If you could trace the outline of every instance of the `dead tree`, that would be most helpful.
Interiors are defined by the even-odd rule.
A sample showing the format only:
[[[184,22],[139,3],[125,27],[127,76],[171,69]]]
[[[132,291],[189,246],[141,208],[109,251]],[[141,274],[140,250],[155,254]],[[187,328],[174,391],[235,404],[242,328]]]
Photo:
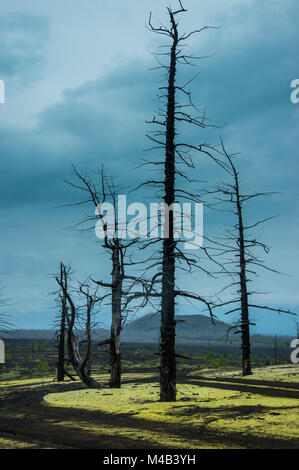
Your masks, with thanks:
[[[85,339],[81,341],[81,344],[86,344],[86,353],[85,351],[86,359],[86,371],[87,375],[91,375],[91,358],[92,336],[92,331],[96,328],[97,324],[92,318],[95,305],[96,304],[102,301],[102,299],[98,297],[97,291],[95,292],[91,292],[90,283],[89,279],[83,283],[79,285],[79,295],[83,297],[84,303],[81,309],[83,310],[83,320],[85,328]]]
[[[65,356],[64,352],[65,344],[65,338],[66,316],[66,301],[65,296],[61,295],[60,298],[61,306],[60,327],[58,335],[58,353],[57,376],[57,381],[59,382],[63,382],[64,380],[64,370]]]
[[[58,336],[58,354],[57,375],[57,381],[64,381],[65,371],[64,373],[65,367],[65,333],[66,319],[65,300],[62,296],[61,298],[61,303],[62,307],[61,312],[61,319],[60,328]]]
[[[57,381],[64,381],[65,371],[65,344],[66,328],[67,306],[66,297],[64,293],[60,291],[58,299],[59,299],[60,313],[60,327],[57,333],[58,345],[58,354],[57,375]],[[64,268],[62,263],[60,263],[60,282],[63,283],[64,273]]]
[[[62,295],[66,300],[66,307],[65,311],[67,324],[67,343],[68,357],[74,369],[84,384],[91,388],[101,388],[104,386],[94,380],[87,372],[87,366],[90,352],[91,344],[90,326],[92,309],[98,300],[97,296],[90,295],[89,288],[86,289],[86,284],[80,284],[79,289],[80,293],[86,298],[85,322],[86,344],[86,350],[83,357],[81,357],[80,347],[82,340],[75,327],[75,323],[79,316],[79,312],[82,307],[76,306],[73,298],[74,292],[70,285],[70,280],[71,268],[61,263],[61,276],[56,276],[56,281],[61,289]]]
[[[154,27],[152,23],[152,14],[149,19],[149,27],[152,32],[165,37],[170,41],[167,52],[154,55],[158,63],[157,68],[165,72],[165,86],[160,87],[160,93],[159,97],[163,104],[163,108],[158,110],[157,114],[149,124],[153,124],[157,130],[147,136],[153,145],[150,150],[161,150],[164,154],[164,159],[154,161],[144,160],[141,165],[150,165],[164,169],[164,180],[148,180],[140,186],[149,185],[161,189],[164,206],[168,208],[168,212],[164,222],[164,233],[162,253],[161,280],[161,331],[160,354],[161,359],[160,374],[160,401],[176,401],[176,369],[175,332],[176,327],[175,312],[175,298],[179,296],[204,302],[212,315],[210,303],[195,293],[186,292],[176,288],[175,282],[176,270],[176,260],[180,263],[186,263],[188,269],[198,267],[195,255],[187,256],[179,246],[179,242],[175,239],[174,232],[175,221],[174,204],[180,200],[198,202],[194,190],[189,187],[193,181],[187,173],[194,170],[195,166],[192,157],[192,151],[213,158],[212,147],[207,147],[203,144],[195,145],[178,140],[178,133],[176,127],[180,124],[189,124],[198,129],[204,129],[209,126],[205,110],[200,110],[193,104],[191,92],[188,88],[189,82],[181,85],[177,84],[177,69],[179,65],[193,65],[193,60],[200,58],[184,52],[185,43],[192,36],[210,27],[206,26],[193,31],[188,34],[180,34],[177,19],[179,15],[187,11],[179,0],[179,8],[175,10],[167,8],[170,24],[169,28],[163,25]],[[177,183],[176,178],[182,178],[185,183],[183,188]],[[163,55],[166,59],[167,63],[163,63]]]
[[[142,295],[146,291],[145,284],[147,283],[138,276],[126,273],[126,268],[133,268],[136,272],[136,264],[132,258],[129,250],[138,243],[138,239],[133,239],[126,241],[118,236],[118,229],[124,229],[124,227],[119,227],[119,222],[117,216],[117,192],[112,179],[105,176],[103,168],[95,172],[93,179],[87,174],[83,175],[73,166],[74,175],[79,182],[77,183],[67,181],[68,184],[86,194],[88,198],[72,205],[80,205],[84,204],[91,205],[94,215],[87,216],[76,225],[82,230],[90,230],[81,227],[93,222],[92,230],[96,223],[100,223],[103,235],[103,248],[110,253],[111,265],[111,282],[104,282],[100,280],[92,280],[95,284],[107,290],[107,292],[103,298],[110,298],[112,315],[110,337],[100,343],[99,346],[105,345],[109,344],[110,380],[110,388],[121,388],[121,346],[120,339],[121,331],[126,321],[128,312],[129,304],[131,304],[139,299],[143,305]],[[103,205],[108,202],[113,205],[115,217],[113,228],[109,227],[107,222],[103,213]],[[134,308],[139,307],[136,304]]]
[[[76,380],[72,374],[67,370],[67,366],[70,362],[67,356],[65,348],[66,344],[67,330],[67,303],[65,295],[63,293],[61,287],[58,290],[52,293],[55,295],[56,305],[58,312],[55,319],[54,325],[56,329],[55,334],[55,339],[58,351],[57,372],[57,381],[64,381],[65,376],[69,377],[72,381]],[[63,281],[64,275],[64,267],[63,263],[60,263],[59,275],[60,283],[64,282]]]
[[[261,248],[266,255],[269,251],[269,247],[260,241],[251,234],[252,229],[271,219],[271,217],[256,221],[248,225],[244,222],[245,206],[246,203],[260,197],[265,197],[274,193],[257,192],[250,194],[244,194],[241,189],[240,184],[239,173],[233,160],[233,155],[228,154],[222,140],[219,153],[224,159],[221,166],[232,179],[232,183],[222,184],[215,190],[209,190],[204,194],[212,194],[216,201],[215,204],[219,210],[222,204],[227,204],[232,207],[231,211],[236,219],[232,230],[228,229],[227,234],[218,245],[218,247],[214,248],[219,256],[229,256],[229,260],[223,263],[223,265],[232,265],[237,267],[237,271],[228,269],[227,272],[234,276],[238,275],[238,280],[226,287],[238,286],[238,296],[232,300],[215,305],[214,308],[223,307],[230,305],[234,307],[225,313],[241,312],[240,319],[230,329],[236,329],[235,333],[240,333],[242,338],[242,374],[245,376],[252,374],[251,361],[250,326],[255,324],[250,321],[249,309],[260,309],[289,314],[297,315],[289,310],[275,308],[254,304],[249,301],[250,296],[258,292],[249,291],[248,286],[252,280],[248,276],[257,274],[256,269],[263,268],[278,273],[275,269],[269,268],[256,252],[256,249]],[[229,244],[232,240],[235,244],[233,245]]]

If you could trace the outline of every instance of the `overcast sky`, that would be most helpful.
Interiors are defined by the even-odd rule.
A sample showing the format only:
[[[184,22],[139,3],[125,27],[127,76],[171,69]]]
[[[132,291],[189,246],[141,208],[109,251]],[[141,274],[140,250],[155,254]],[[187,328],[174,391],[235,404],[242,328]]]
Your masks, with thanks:
[[[71,161],[81,169],[94,169],[102,162],[124,187],[131,188],[138,179],[147,178],[146,171],[140,172],[134,170],[146,147],[146,119],[150,120],[157,106],[156,93],[161,84],[158,72],[149,70],[154,64],[152,52],[165,42],[145,28],[150,9],[154,20],[167,21],[166,8],[169,3],[161,0],[99,1],[59,0],[2,0],[0,10],[0,77],[6,84],[6,104],[0,104],[0,156],[1,166],[0,203],[1,219],[0,280],[10,301],[9,312],[13,314],[17,327],[44,328],[52,325],[54,300],[48,293],[56,287],[50,275],[57,270],[60,260],[71,263],[76,277],[82,279],[90,274],[104,280],[109,280],[109,264],[94,235],[75,232],[68,228],[84,214],[83,210],[56,207],[74,200],[75,196],[63,181],[71,176]],[[195,102],[207,107],[209,117],[223,128],[214,130],[207,135],[215,141],[223,137],[230,151],[240,153],[240,169],[243,188],[276,191],[281,193],[250,210],[250,217],[278,214],[277,218],[271,221],[257,232],[272,247],[267,263],[290,275],[285,277],[264,272],[256,282],[256,288],[269,295],[260,295],[259,303],[299,310],[298,271],[299,240],[298,203],[298,148],[299,106],[290,102],[290,81],[299,77],[298,58],[299,15],[298,0],[184,0],[189,11],[182,18],[181,27],[184,32],[207,25],[221,27],[206,31],[188,42],[195,55],[210,56],[198,63],[198,78],[192,83]],[[252,312],[252,318],[259,321],[258,331],[272,333],[294,333],[295,329],[291,318],[265,312]],[[192,280],[193,286],[207,295],[220,289],[224,281],[210,281],[200,276]],[[215,228],[215,221],[205,212],[205,234],[210,235]],[[187,305],[178,305],[178,313],[199,313],[196,309]],[[200,180],[211,176],[204,162],[199,166]],[[194,75],[195,70],[186,69],[180,72],[185,81]],[[102,317],[107,324],[109,319],[108,312]],[[216,224],[221,229],[221,217]]]

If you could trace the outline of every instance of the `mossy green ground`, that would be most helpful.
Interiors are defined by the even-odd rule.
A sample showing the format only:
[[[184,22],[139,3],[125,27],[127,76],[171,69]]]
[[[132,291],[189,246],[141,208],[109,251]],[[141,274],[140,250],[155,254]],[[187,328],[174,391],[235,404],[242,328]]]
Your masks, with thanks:
[[[34,448],[38,448],[33,444],[32,444],[25,442],[20,442],[17,440],[13,439],[9,437],[8,438],[2,437],[0,439],[0,449],[15,449]]]
[[[206,443],[203,434],[203,441],[188,438],[177,439],[171,432],[173,425],[179,425],[190,429],[211,431],[220,436],[217,447],[226,447],[221,441],[221,435],[227,433],[241,433],[244,437],[244,447],[246,447],[246,436],[287,440],[298,438],[299,448],[299,407],[298,398],[295,398],[296,386],[299,382],[299,366],[276,366],[254,370],[256,374],[242,379],[237,371],[200,371],[201,385],[196,383],[199,372],[191,373],[187,383],[178,385],[177,401],[173,403],[160,403],[159,398],[159,389],[158,384],[152,383],[139,384],[135,383],[124,384],[122,389],[106,390],[84,390],[50,394],[44,397],[45,404],[49,406],[75,408],[82,410],[99,411],[115,415],[127,414],[135,419],[137,424],[138,420],[144,420],[169,425],[169,434],[162,433],[143,433],[138,429],[141,438],[152,439],[166,446],[175,444],[179,447],[212,447]],[[123,428],[110,428],[104,429],[93,424],[92,430],[96,433],[106,432],[111,433],[115,432],[126,435],[129,431],[133,435],[135,430]],[[231,379],[241,378],[240,383],[247,385],[246,391],[231,389]],[[72,423],[82,429],[90,428],[88,423],[80,422]],[[220,378],[223,388],[213,388],[214,382],[209,382],[212,376],[218,385]],[[290,392],[294,392],[294,398],[289,396]],[[272,392],[268,392],[270,381]],[[256,381],[260,382],[257,387]]]
[[[209,369],[191,372],[178,380],[177,402],[171,403],[160,403],[158,375],[150,373],[127,373],[123,375],[122,389],[88,389],[78,382],[54,383],[51,376],[31,379],[0,382],[0,398],[3,404],[0,420],[0,448],[56,448],[60,447],[91,448],[258,448],[299,448],[299,442],[299,365],[282,365],[254,369],[254,375],[243,378],[237,369]],[[97,381],[107,382],[107,373],[96,376]],[[17,430],[16,436],[7,435],[7,431]]]
[[[40,448],[47,449],[52,449],[52,447],[51,446],[43,445],[42,443],[38,442],[32,442],[24,441],[12,438],[13,437],[7,436],[8,437],[1,436],[0,439],[0,449],[42,449]]]
[[[44,376],[32,378],[20,379],[12,379],[0,381],[0,393],[5,391],[5,389],[9,389],[15,387],[26,389],[32,389],[37,388],[43,386],[49,386],[53,385],[53,375],[44,375]],[[125,373],[121,376],[123,380],[132,380],[137,377],[139,380],[149,378],[153,376],[153,373],[143,373],[138,374],[134,373]],[[93,375],[95,379],[100,382],[106,382],[106,384],[109,379],[109,375],[106,373]],[[55,385],[60,386],[58,385],[64,386],[68,384],[72,386],[73,382],[66,378],[65,382],[55,382]]]

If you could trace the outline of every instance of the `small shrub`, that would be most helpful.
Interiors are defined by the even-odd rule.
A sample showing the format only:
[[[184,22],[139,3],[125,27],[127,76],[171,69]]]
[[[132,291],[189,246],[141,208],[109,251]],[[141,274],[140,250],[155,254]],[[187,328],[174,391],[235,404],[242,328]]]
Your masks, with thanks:
[[[48,371],[48,364],[44,357],[45,356],[43,356],[40,361],[38,365],[38,371],[43,374],[46,374]]]

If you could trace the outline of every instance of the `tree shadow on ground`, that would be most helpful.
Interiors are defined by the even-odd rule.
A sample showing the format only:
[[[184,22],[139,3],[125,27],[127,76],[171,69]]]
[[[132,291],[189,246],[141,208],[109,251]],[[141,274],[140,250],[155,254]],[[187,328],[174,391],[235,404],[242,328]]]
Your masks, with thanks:
[[[251,386],[246,380],[246,383],[234,383],[229,380],[223,379],[219,380],[217,379],[195,378],[189,379],[184,380],[186,384],[225,390],[237,391],[242,392],[268,396],[272,397],[291,398],[299,399],[299,392],[295,390],[288,390],[269,388],[263,386],[263,381],[259,381],[259,386]]]

